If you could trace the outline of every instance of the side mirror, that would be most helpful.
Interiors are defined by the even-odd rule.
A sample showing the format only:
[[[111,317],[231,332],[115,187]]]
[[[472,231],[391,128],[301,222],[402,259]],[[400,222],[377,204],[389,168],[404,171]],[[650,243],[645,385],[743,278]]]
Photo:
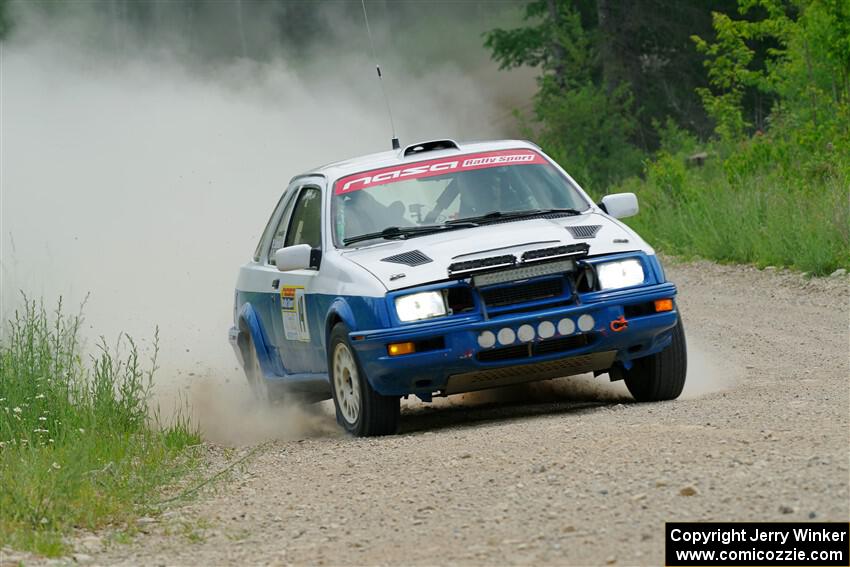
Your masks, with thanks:
[[[311,258],[313,250],[311,246],[307,244],[300,244],[279,249],[274,253],[274,257],[277,269],[282,272],[299,270],[311,268]]]
[[[600,205],[609,216],[616,218],[623,218],[636,215],[639,211],[638,199],[634,193],[619,193],[604,196]]]

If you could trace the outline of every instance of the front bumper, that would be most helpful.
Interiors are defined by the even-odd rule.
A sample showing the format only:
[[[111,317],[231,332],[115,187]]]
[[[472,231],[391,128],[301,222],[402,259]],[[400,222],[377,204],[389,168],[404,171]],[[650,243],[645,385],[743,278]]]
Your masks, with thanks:
[[[611,322],[624,316],[626,306],[645,305],[659,299],[673,298],[677,290],[672,283],[666,282],[627,290],[588,294],[579,304],[539,311],[507,315],[486,319],[478,314],[449,321],[429,321],[382,330],[352,332],[350,338],[363,370],[374,389],[381,394],[399,396],[413,393],[427,400],[435,392],[450,394],[516,383],[609,369],[616,362],[629,366],[633,359],[657,353],[670,345],[672,330],[678,319],[678,310],[627,317],[628,327],[618,332],[612,331]],[[407,341],[437,345],[431,350],[398,356],[388,356],[387,344]],[[506,344],[497,341],[492,347],[484,348],[479,344],[479,336],[487,330],[497,337],[504,328],[514,331],[502,333],[502,337],[516,336],[515,340]],[[538,331],[541,323],[549,321],[557,328],[552,336],[543,339]],[[529,324],[535,331],[533,340],[522,341],[518,335],[519,328]],[[573,332],[562,334],[558,332],[558,323],[568,318],[576,325]],[[593,317],[593,326],[582,331],[577,323],[583,314]]]

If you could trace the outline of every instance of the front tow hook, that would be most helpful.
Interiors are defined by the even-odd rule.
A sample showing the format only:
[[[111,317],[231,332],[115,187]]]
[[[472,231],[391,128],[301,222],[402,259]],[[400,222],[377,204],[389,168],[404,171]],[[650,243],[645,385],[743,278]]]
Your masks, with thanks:
[[[614,332],[619,332],[623,331],[627,329],[629,324],[622,314],[618,319],[611,321],[610,325],[610,329]]]

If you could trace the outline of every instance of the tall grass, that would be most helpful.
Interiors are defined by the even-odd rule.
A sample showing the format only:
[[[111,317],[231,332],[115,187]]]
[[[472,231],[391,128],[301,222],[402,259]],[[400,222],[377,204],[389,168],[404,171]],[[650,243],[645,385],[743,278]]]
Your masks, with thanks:
[[[13,547],[53,556],[67,551],[63,536],[76,527],[91,529],[129,521],[159,500],[159,491],[191,468],[192,458],[186,448],[199,442],[198,434],[183,420],[163,429],[152,423],[148,403],[156,365],[157,339],[147,366],[140,359],[139,350],[130,337],[122,336],[111,349],[102,338],[95,355],[84,361],[79,342],[81,316],[64,314],[61,302],[53,313],[48,313],[43,304],[25,299],[24,305],[7,324],[6,332],[0,345],[0,526],[0,539]]]
[[[662,152],[646,165],[646,176],[627,180],[612,191],[633,191],[639,196],[641,213],[626,221],[653,245],[666,252],[686,256],[698,256],[719,261],[790,267],[816,275],[827,275],[839,267],[850,268],[850,153],[836,152],[832,155],[804,154],[798,159],[779,160],[772,155],[759,156],[763,144],[716,151],[704,167],[686,167],[687,150],[674,153]]]

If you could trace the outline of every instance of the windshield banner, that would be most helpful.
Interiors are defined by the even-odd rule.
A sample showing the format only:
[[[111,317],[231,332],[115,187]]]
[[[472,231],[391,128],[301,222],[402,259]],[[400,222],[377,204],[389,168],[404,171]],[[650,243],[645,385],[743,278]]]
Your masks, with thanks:
[[[456,156],[393,166],[359,173],[341,178],[335,184],[335,194],[340,195],[364,189],[408,179],[416,179],[443,175],[448,173],[473,170],[510,165],[549,164],[540,154],[532,150],[522,149],[512,149],[486,152]]]

